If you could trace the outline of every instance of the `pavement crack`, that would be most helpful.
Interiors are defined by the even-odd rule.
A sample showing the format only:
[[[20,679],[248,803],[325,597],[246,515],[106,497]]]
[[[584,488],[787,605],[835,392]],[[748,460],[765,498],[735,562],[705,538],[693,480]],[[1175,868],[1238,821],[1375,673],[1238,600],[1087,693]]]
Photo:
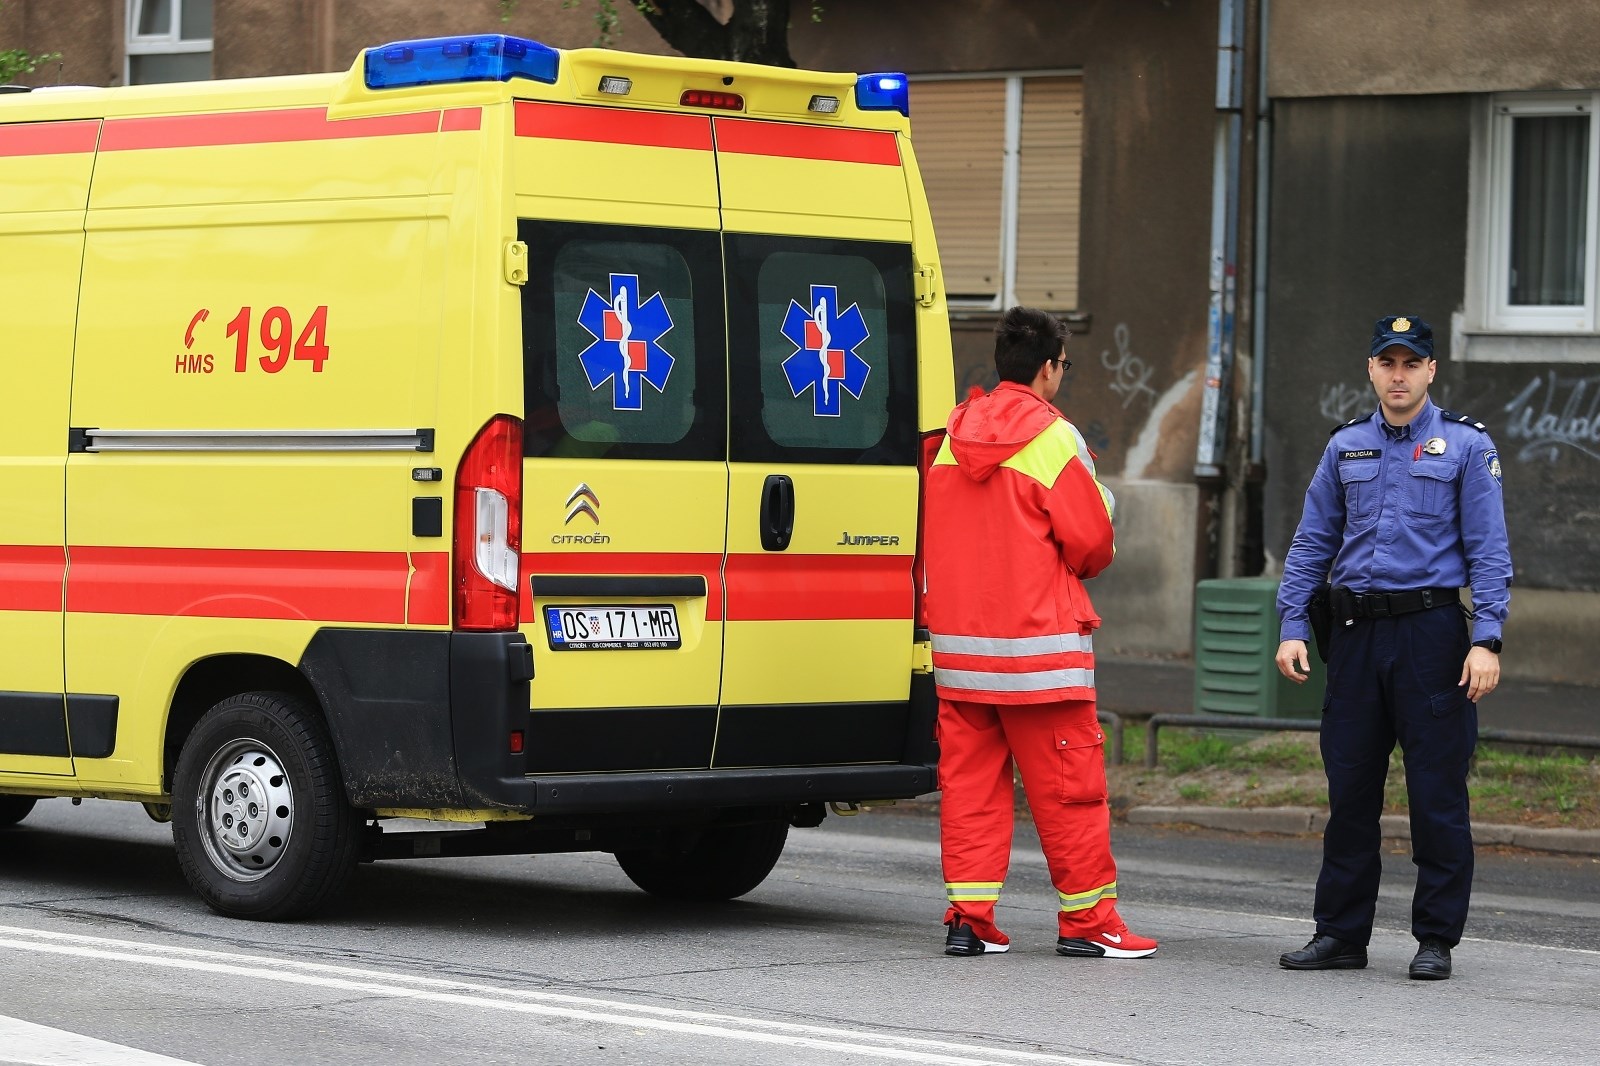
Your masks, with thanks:
[[[1321,1025],[1303,1018],[1266,1011],[1252,1010],[1237,1006],[1230,1006],[1230,1010],[1236,1013],[1245,1014],[1294,1024],[1319,1033],[1326,1032]],[[1332,1030],[1337,1034],[1342,1034],[1343,1030]]]

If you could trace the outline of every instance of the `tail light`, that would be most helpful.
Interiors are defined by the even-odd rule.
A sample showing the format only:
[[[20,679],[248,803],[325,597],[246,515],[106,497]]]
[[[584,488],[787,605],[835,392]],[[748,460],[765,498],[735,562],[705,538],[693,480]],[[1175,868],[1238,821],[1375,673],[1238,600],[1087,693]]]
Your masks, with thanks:
[[[913,565],[914,593],[914,624],[916,628],[923,629],[927,628],[925,601],[926,588],[924,535],[926,490],[928,475],[945,439],[945,431],[941,429],[925,433],[921,440],[918,465],[919,471],[919,499],[916,550]]]
[[[458,469],[455,486],[452,576],[454,592],[454,628],[479,631],[512,630],[518,626],[520,610],[520,549],[522,502],[522,423],[510,415],[497,415],[481,430],[466,451]]]

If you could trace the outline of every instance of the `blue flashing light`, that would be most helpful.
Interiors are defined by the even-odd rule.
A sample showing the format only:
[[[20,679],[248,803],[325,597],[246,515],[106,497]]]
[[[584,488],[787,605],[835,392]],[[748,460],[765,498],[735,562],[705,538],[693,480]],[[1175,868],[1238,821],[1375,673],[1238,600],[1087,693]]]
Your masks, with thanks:
[[[475,35],[403,41],[369,49],[364,54],[364,76],[367,89],[380,89],[479,81],[505,81],[517,76],[551,84],[557,80],[560,58],[558,50],[537,42],[507,35]]]
[[[856,88],[856,106],[862,110],[894,110],[909,118],[909,83],[905,73],[889,72],[862,75],[858,77]]]

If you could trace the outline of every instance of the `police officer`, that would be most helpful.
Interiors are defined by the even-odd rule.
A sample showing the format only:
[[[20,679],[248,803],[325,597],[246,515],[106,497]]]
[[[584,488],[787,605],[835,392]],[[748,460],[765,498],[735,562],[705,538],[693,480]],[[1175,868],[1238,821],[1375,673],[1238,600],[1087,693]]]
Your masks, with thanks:
[[[1332,618],[1321,746],[1329,787],[1330,811],[1314,905],[1316,934],[1304,948],[1281,955],[1282,967],[1299,970],[1365,968],[1381,870],[1379,821],[1390,754],[1398,740],[1403,752],[1417,880],[1412,909],[1412,932],[1420,944],[1408,972],[1414,979],[1443,980],[1451,976],[1451,950],[1462,936],[1474,866],[1466,778],[1477,735],[1476,701],[1495,689],[1512,572],[1505,527],[1498,453],[1482,423],[1435,407],[1427,395],[1437,369],[1431,328],[1423,320],[1402,314],[1377,320],[1367,368],[1379,409],[1335,429],[1309,486],[1301,520],[1288,550],[1278,600],[1281,628],[1276,663],[1282,674],[1301,684],[1307,679],[1308,609],[1320,583],[1328,582]],[[1472,593],[1470,637],[1459,590],[1466,584]]]

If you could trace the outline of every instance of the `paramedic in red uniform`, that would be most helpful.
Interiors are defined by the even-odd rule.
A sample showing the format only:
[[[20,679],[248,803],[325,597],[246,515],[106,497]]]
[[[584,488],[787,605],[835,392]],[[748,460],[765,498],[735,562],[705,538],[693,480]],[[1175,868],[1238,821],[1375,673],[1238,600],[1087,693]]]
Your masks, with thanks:
[[[962,403],[950,416],[945,440],[928,476],[926,496],[926,599],[939,706],[942,861],[948,901],[945,954],[963,956],[1007,951],[1010,939],[995,925],[995,908],[1008,870],[1013,828],[1013,759],[1018,767],[1060,902],[1057,953],[1071,957],[1139,958],[1154,953],[1157,942],[1130,932],[1116,910],[1118,887],[1112,852],[1102,734],[1096,715],[1091,634],[1100,624],[1083,584],[1113,560],[1112,496],[1095,478],[1092,454],[1076,430],[1052,404],[1067,368],[1064,325],[1046,312],[1018,306],[1007,311],[996,328],[995,362],[1000,382],[993,392]]]

